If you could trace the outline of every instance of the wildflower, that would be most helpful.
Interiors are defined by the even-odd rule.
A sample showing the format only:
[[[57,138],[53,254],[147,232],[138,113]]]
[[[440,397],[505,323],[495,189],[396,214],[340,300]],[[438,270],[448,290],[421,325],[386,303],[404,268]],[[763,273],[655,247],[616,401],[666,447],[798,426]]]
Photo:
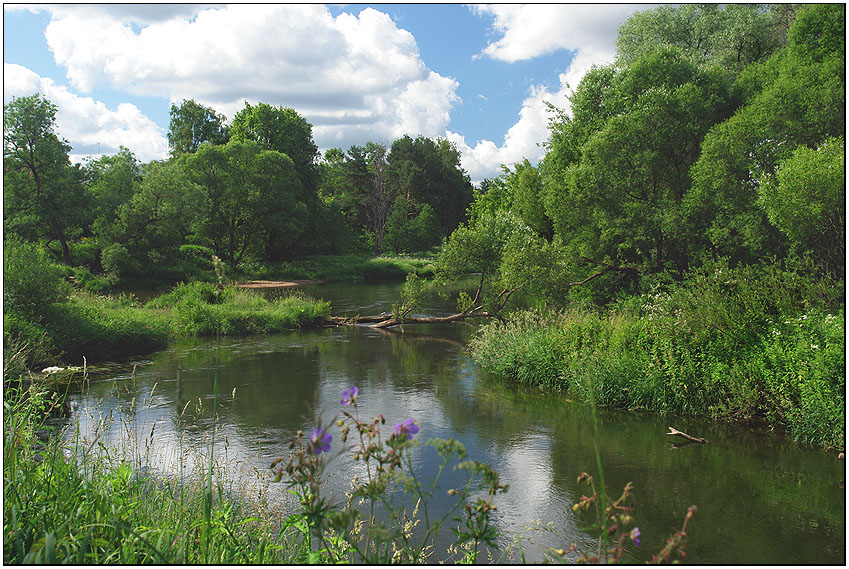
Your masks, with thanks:
[[[633,543],[638,547],[641,545],[640,538],[641,533],[638,527],[634,527],[631,531],[630,533],[630,537]]]
[[[312,433],[310,440],[310,443],[316,455],[321,454],[321,452],[329,452],[330,448],[330,443],[332,440],[332,436],[321,428],[316,428]]]
[[[415,424],[415,420],[411,418],[395,425],[393,431],[394,434],[400,437],[406,435],[407,440],[411,439],[419,430],[419,426]]]
[[[353,386],[349,389],[344,389],[342,392],[342,396],[341,405],[348,405],[354,403],[356,398],[358,394],[358,386]]]
[[[811,348],[813,349],[817,349],[819,348],[818,344],[811,344]]]

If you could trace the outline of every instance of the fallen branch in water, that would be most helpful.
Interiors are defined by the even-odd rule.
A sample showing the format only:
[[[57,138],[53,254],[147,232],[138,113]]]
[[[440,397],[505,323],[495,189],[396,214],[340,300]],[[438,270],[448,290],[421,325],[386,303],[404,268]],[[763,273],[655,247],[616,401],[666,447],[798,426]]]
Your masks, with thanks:
[[[710,442],[704,438],[697,438],[680,431],[672,427],[668,427],[670,431],[665,435],[679,436],[684,438],[692,442],[703,444]]]
[[[504,308],[512,294],[518,290],[517,288],[506,288],[491,301],[476,305],[479,298],[482,284],[479,287],[471,304],[467,309],[453,315],[438,317],[430,317],[424,316],[420,317],[408,316],[412,309],[412,305],[405,305],[402,310],[400,316],[384,314],[374,316],[330,317],[329,321],[336,325],[351,325],[368,324],[375,328],[385,328],[407,324],[438,323],[445,323],[459,321],[472,318],[495,318],[503,321],[503,317],[499,313]]]

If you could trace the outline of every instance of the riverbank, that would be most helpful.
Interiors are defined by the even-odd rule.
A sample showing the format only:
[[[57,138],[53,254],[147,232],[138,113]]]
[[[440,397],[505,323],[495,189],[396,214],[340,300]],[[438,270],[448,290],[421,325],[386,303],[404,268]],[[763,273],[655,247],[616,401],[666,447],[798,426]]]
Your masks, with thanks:
[[[330,304],[296,291],[270,301],[257,292],[232,286],[220,288],[210,283],[179,284],[173,290],[142,305],[134,297],[122,294],[117,298],[78,291],[72,292],[66,301],[47,306],[41,319],[35,322],[17,314],[7,314],[4,319],[4,334],[7,340],[6,378],[48,365],[65,364],[81,365],[84,357],[88,363],[118,360],[163,349],[175,338],[191,336],[265,334],[319,325],[329,317]]]
[[[298,561],[298,555],[304,554],[290,535],[282,533],[273,513],[258,498],[248,502],[246,495],[236,500],[228,496],[221,484],[195,475],[180,483],[175,477],[153,477],[142,472],[125,450],[101,448],[76,438],[69,446],[52,428],[50,418],[62,405],[62,397],[48,397],[34,388],[29,391],[10,390],[4,396],[4,563],[11,564],[286,564]]]
[[[559,312],[551,310],[523,311],[510,315],[505,323],[493,322],[482,326],[469,345],[473,359],[493,376],[537,388],[568,393],[578,400],[605,406],[675,414],[727,418],[764,417],[771,425],[785,427],[793,438],[807,444],[835,449],[845,449],[845,315],[842,306],[829,302],[827,288],[778,270],[746,268],[698,272],[688,282],[634,298],[602,310],[575,308]]]

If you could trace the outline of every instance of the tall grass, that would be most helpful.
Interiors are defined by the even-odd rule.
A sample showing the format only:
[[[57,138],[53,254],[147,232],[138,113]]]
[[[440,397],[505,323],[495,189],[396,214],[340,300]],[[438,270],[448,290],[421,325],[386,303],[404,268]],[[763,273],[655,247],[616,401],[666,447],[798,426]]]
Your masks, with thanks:
[[[198,477],[178,480],[146,476],[136,462],[114,448],[110,448],[95,436],[91,440],[78,436],[68,443],[50,420],[61,400],[32,387],[7,393],[4,402],[4,563],[23,563],[128,564],[286,563],[291,559],[273,523],[273,514],[260,510],[257,504],[246,504],[228,497],[220,484],[213,487]]]
[[[515,313],[504,323],[491,323],[481,328],[469,345],[474,359],[493,375],[533,386],[568,392],[582,400],[610,406],[683,414],[741,418],[762,415],[774,424],[787,427],[794,438],[812,445],[841,448],[845,445],[845,350],[844,346],[845,318],[842,308],[828,309],[828,290],[789,273],[768,269],[743,268],[732,270],[720,265],[694,274],[690,282],[627,301],[604,312],[577,308],[559,312],[538,310]]]
[[[163,349],[175,338],[194,336],[264,334],[318,325],[329,316],[330,305],[327,301],[313,299],[297,291],[270,301],[257,292],[231,287],[218,288],[211,283],[179,284],[170,292],[149,302],[143,307],[132,295],[121,295],[117,298],[80,291],[74,292],[67,301],[46,306],[42,322],[36,322],[16,312],[4,315],[5,352],[9,355],[15,353],[15,346],[26,345],[39,349],[29,349],[24,367],[36,368],[62,361],[76,363],[86,357],[89,362],[118,360]]]

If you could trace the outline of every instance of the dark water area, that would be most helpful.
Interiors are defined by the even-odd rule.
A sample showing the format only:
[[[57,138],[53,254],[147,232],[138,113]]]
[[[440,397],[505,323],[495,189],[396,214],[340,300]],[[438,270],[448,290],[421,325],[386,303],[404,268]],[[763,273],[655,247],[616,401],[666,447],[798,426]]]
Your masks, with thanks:
[[[465,444],[469,457],[492,464],[511,489],[496,499],[495,519],[505,548],[516,534],[533,542],[523,544],[527,562],[541,562],[543,547],[592,546],[593,538],[583,530],[590,517],[572,512],[571,506],[590,490],[576,481],[584,470],[598,479],[593,442],[593,410],[563,396],[531,392],[485,377],[469,358],[464,347],[475,328],[471,324],[408,326],[403,333],[360,327],[327,328],[256,337],[192,340],[179,343],[137,365],[134,373],[125,366],[92,379],[86,392],[73,394],[74,409],[83,430],[95,428],[96,417],[116,417],[100,439],[115,443],[134,436],[160,469],[173,472],[185,464],[185,449],[203,447],[212,433],[215,378],[219,388],[215,457],[267,476],[269,463],[277,456],[287,456],[287,445],[298,429],[308,432],[321,420],[327,425],[340,411],[341,391],[355,384],[360,389],[359,413],[367,418],[383,413],[388,426],[412,417],[420,426],[419,439],[454,438]],[[647,562],[681,524],[690,505],[699,507],[688,527],[687,564],[843,564],[845,560],[845,465],[834,454],[798,446],[781,434],[763,427],[598,408],[598,444],[609,494],[618,496],[625,484],[632,481],[642,547],[629,546],[624,561]],[[327,284],[305,287],[310,294],[332,301],[335,314],[369,314],[392,310],[400,285]],[[330,462],[328,487],[339,498],[348,487],[352,473],[361,473],[361,464],[337,455]],[[412,452],[417,474],[426,479],[436,473],[436,451],[422,444]],[[708,445],[675,446],[666,432],[669,426],[709,440]],[[423,311],[435,315],[450,313],[454,301],[435,301]],[[338,428],[331,427],[334,451],[342,445]],[[445,489],[461,480],[452,471],[443,485]],[[435,511],[448,506],[436,498]]]

